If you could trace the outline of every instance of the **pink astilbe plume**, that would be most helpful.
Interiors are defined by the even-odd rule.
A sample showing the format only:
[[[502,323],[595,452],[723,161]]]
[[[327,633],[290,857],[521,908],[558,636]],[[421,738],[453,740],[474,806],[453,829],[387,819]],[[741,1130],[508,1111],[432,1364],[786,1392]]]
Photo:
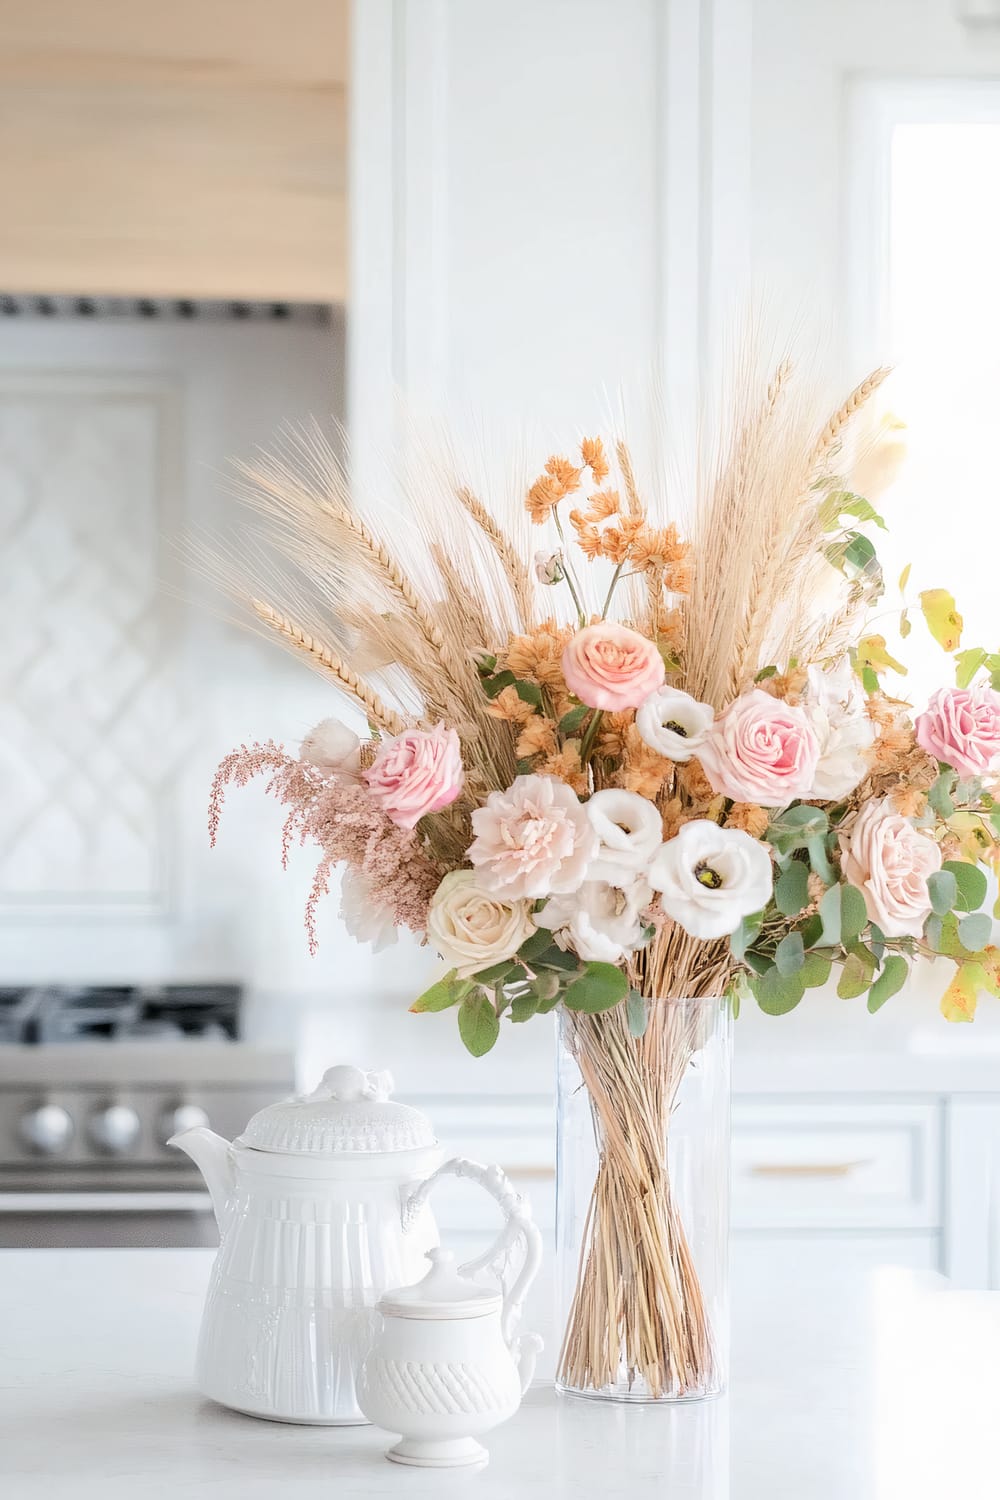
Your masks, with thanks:
[[[365,875],[398,926],[405,926],[423,936],[429,902],[444,872],[425,852],[416,831],[401,828],[391,822],[365,786],[325,779],[316,768],[288,754],[281,746],[271,741],[238,747],[221,761],[213,779],[209,805],[209,835],[215,846],[227,786],[243,787],[256,777],[269,774],[266,790],[287,808],[282,837],[282,862],[286,867],[291,841],[297,835],[300,843],[314,842],[323,851],[306,904],[305,922],[311,954],[317,952],[316,912],[320,901],[328,892],[332,867],[342,862]]]

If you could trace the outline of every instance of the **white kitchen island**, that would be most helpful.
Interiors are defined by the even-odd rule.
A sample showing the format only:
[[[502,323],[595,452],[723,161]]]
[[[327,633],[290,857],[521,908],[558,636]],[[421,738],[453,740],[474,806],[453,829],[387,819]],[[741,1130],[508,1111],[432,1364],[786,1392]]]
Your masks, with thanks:
[[[557,1398],[545,1384],[534,1388],[515,1420],[490,1435],[491,1465],[477,1473],[403,1470],[383,1460],[387,1436],[372,1428],[322,1429],[273,1424],[235,1415],[199,1398],[190,1381],[194,1347],[211,1252],[190,1250],[0,1252],[0,1494],[7,1500],[294,1500],[465,1495],[520,1500],[598,1497],[627,1500],[941,1500],[995,1500],[1000,1491],[1000,1293],[955,1292],[940,1280],[897,1270],[839,1280],[802,1271],[794,1281],[739,1284],[734,1288],[733,1384],[728,1398],[684,1407],[631,1409]]]

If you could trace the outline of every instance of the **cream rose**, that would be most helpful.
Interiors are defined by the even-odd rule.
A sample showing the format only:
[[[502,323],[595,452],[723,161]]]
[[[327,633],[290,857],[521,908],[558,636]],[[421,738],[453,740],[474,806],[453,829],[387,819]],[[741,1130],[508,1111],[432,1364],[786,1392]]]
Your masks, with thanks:
[[[771,860],[768,848],[741,830],[723,829],[710,820],[700,819],[683,824],[674,838],[663,844],[649,867],[648,880],[661,893],[661,908],[689,934],[700,939],[718,938],[735,932],[743,918],[764,908],[772,895],[773,881]]]
[[[535,929],[529,902],[522,900],[507,901],[481,889],[474,871],[456,870],[444,876],[431,901],[427,921],[427,939],[460,977],[466,978],[505,959],[512,957]]]
[[[796,799],[811,797],[821,746],[805,709],[775,698],[758,688],[736,699],[716,721],[700,748],[697,756],[714,790],[736,801],[754,803],[768,807],[784,807]]]
[[[929,876],[942,867],[942,852],[929,836],[917,830],[908,819],[894,811],[888,799],[869,801],[862,808],[849,831],[840,835],[843,875],[862,892],[869,917],[887,937],[920,936],[931,907],[927,884]]]
[[[675,762],[683,763],[698,753],[706,735],[714,721],[714,709],[678,688],[664,686],[645,700],[636,713],[636,726],[644,742],[658,754]]]
[[[473,841],[467,853],[482,888],[507,899],[540,898],[577,889],[586,877],[588,863],[597,850],[598,840],[584,808],[572,788],[553,777],[541,775],[519,775],[507,791],[495,791],[472,813]]]

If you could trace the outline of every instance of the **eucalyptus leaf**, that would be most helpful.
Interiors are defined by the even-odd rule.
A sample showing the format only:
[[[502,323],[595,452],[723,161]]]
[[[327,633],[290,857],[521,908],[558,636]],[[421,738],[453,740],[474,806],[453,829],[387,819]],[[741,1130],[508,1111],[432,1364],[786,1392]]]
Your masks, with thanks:
[[[816,988],[826,983],[830,976],[833,963],[829,957],[817,952],[810,952],[805,955],[800,975],[805,988]]]
[[[943,767],[938,776],[928,791],[928,801],[930,806],[941,818],[946,819],[954,813],[955,806],[952,794],[954,790],[957,780],[956,774],[949,768]]]
[[[767,1014],[775,1016],[789,1013],[801,1000],[806,990],[800,973],[790,977],[782,976],[775,966],[770,966],[764,974],[751,978],[750,983],[759,1008]]]
[[[591,962],[586,965],[582,975],[570,983],[565,992],[563,1002],[571,1010],[593,1013],[605,1011],[620,1003],[627,995],[629,987],[627,979],[622,970],[609,963]]]
[[[636,989],[630,989],[626,1000],[627,1022],[630,1034],[636,1038],[642,1037],[647,1027],[648,1021],[648,1007],[646,999]]]
[[[977,911],[985,899],[987,892],[987,881],[985,875],[976,865],[963,861],[945,861],[941,869],[954,875],[958,888],[958,898],[955,904],[955,910],[972,912]]]
[[[933,912],[941,918],[954,908],[958,897],[958,886],[955,876],[949,871],[943,869],[934,872],[928,877],[927,886]]]
[[[847,947],[861,935],[868,923],[867,909],[861,892],[853,885],[845,883],[841,886],[841,942]]]
[[[460,1036],[467,1050],[475,1057],[483,1056],[494,1046],[499,1034],[499,1020],[493,1003],[480,989],[462,999],[458,1014],[458,1027]]]
[[[791,917],[797,916],[808,903],[808,872],[806,867],[800,860],[791,860],[780,876],[774,887],[774,901],[779,911],[784,915]]]
[[[791,931],[778,944],[775,952],[774,963],[782,977],[788,978],[798,973],[804,966],[804,948],[801,932]]]
[[[975,912],[960,918],[958,922],[958,935],[963,945],[971,952],[978,952],[988,944],[992,935],[993,921],[987,913]]]
[[[887,958],[882,971],[872,984],[868,995],[867,1008],[873,1014],[903,987],[908,977],[909,967],[902,955],[894,954]]]
[[[819,903],[819,916],[822,922],[821,940],[824,946],[837,947],[841,941],[841,886],[835,885],[825,892]]]
[[[815,836],[806,840],[806,847],[812,869],[827,886],[835,883],[836,875],[828,857],[825,839],[819,836]]]
[[[864,949],[855,949],[850,952],[844,965],[837,987],[837,993],[840,998],[847,999],[855,998],[869,989],[875,972],[875,958]]]

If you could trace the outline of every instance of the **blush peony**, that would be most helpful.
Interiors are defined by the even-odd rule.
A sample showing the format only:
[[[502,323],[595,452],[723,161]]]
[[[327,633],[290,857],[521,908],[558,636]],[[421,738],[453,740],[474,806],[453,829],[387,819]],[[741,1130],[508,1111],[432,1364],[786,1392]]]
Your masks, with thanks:
[[[661,906],[668,916],[698,940],[727,936],[737,930],[743,918],[764,908],[771,897],[773,882],[771,859],[767,847],[739,829],[723,829],[710,820],[700,819],[683,824],[674,838],[663,844],[649,867],[648,880],[661,894]]]
[[[927,708],[915,721],[917,742],[926,753],[951,767],[965,778],[993,774],[1000,768],[1000,694],[987,685],[971,689],[943,688],[933,695]]]
[[[820,754],[819,741],[805,709],[776,699],[757,687],[734,701],[709,730],[697,754],[713,790],[734,800],[771,807],[784,807],[795,799],[811,797]]]
[[[465,978],[514,955],[535,929],[529,902],[517,900],[508,901],[486,892],[479,886],[475,873],[467,870],[457,870],[445,875],[431,900],[427,922],[427,939],[460,977]]]
[[[908,819],[894,811],[888,798],[865,803],[848,832],[840,835],[844,877],[862,892],[869,917],[887,937],[920,936],[931,907],[927,884],[929,876],[942,867],[942,852],[929,836],[917,830]]]
[[[585,810],[570,787],[551,776],[520,775],[507,791],[492,791],[484,805],[471,813],[475,837],[467,853],[482,888],[507,899],[538,898],[575,891],[584,881],[590,859],[597,853],[598,839]]]
[[[637,709],[665,680],[665,667],[659,651],[652,641],[625,626],[609,622],[602,622],[579,630],[566,645],[562,659],[563,673],[567,687],[583,703],[593,708],[612,711]]]
[[[412,829],[421,817],[440,810],[454,802],[461,792],[464,780],[459,738],[454,730],[440,723],[430,730],[409,729],[382,744],[372,765],[363,775],[372,794],[391,821],[403,828]]]

